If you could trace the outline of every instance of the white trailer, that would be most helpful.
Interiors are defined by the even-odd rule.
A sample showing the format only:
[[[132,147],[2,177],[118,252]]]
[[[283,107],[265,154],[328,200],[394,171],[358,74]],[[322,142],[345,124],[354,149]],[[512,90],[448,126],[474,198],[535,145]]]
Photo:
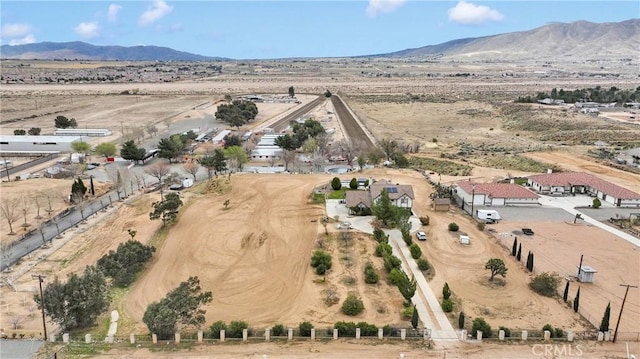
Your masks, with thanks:
[[[477,210],[476,213],[477,218],[484,221],[489,222],[496,222],[502,219],[498,211],[494,210]]]

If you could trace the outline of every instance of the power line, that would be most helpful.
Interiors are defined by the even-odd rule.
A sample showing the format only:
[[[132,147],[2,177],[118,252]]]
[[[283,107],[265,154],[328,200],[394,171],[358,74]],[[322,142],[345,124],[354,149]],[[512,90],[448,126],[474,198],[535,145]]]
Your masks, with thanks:
[[[624,307],[629,289],[630,288],[638,288],[638,286],[634,286],[627,284],[620,284],[620,286],[622,286],[626,287],[624,298],[621,307],[619,315],[614,334],[613,341],[611,342],[615,343],[617,337],[618,329]]]

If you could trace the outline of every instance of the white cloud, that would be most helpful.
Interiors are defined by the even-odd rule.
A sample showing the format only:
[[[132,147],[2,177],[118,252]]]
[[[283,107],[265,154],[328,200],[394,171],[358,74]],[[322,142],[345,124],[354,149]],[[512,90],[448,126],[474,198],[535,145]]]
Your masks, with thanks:
[[[487,6],[481,5],[476,5],[472,3],[464,1],[459,1],[456,6],[448,10],[448,14],[449,20],[458,23],[468,25],[478,25],[490,21],[500,21],[504,19],[504,15],[497,11]]]
[[[79,24],[73,29],[78,35],[79,35],[85,38],[93,38],[99,36],[99,26],[97,22],[83,22]]]
[[[108,8],[108,10],[107,17],[110,22],[114,22],[117,21],[117,17],[119,12],[122,8],[122,6],[115,4],[110,4]]]
[[[36,42],[34,35],[30,34],[28,34],[22,38],[16,39],[12,39],[9,43],[9,45],[20,45],[34,43]]]
[[[171,33],[172,32],[180,32],[184,30],[184,28],[182,24],[180,23],[176,23],[172,25],[171,25],[169,29]]]
[[[0,36],[7,39],[27,36],[32,30],[31,26],[28,24],[10,23],[2,26],[0,32]]]
[[[139,26],[145,26],[150,24],[160,19],[171,12],[173,9],[173,7],[168,5],[165,1],[161,0],[153,0],[152,5],[148,7],[146,11],[141,15],[138,21]]]
[[[407,0],[369,0],[368,6],[366,10],[366,14],[370,17],[375,17],[379,14],[384,13],[391,12],[395,10],[404,4]]]

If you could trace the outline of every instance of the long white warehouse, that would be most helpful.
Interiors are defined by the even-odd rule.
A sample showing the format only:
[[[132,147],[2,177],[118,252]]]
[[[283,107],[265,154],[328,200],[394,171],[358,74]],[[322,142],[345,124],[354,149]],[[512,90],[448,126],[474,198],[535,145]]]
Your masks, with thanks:
[[[54,133],[54,135],[59,136],[78,136],[97,137],[101,137],[110,136],[112,133],[112,131],[105,129],[81,129],[77,128],[75,129],[57,129]]]
[[[81,136],[32,136],[26,135],[24,136],[0,135],[0,152],[6,153],[11,152],[18,152],[29,151],[33,152],[42,151],[49,151],[70,152],[72,142],[81,141]]]

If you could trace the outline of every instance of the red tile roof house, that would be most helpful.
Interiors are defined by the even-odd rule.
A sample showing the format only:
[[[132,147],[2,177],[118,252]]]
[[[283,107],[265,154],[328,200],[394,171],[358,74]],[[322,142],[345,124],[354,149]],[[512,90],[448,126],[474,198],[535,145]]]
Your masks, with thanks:
[[[376,203],[379,199],[383,189],[386,189],[392,204],[398,207],[411,209],[415,197],[412,186],[395,184],[385,180],[373,182],[369,187],[369,189],[364,191],[360,190],[352,190],[346,192],[346,205],[350,210],[354,207],[358,207],[362,210],[366,208],[370,209],[373,203]]]
[[[539,196],[530,190],[520,185],[509,183],[480,183],[468,181],[456,182],[455,194],[462,199],[462,209],[470,212],[472,199],[475,206],[496,206],[519,205],[537,205]]]
[[[640,194],[599,178],[591,174],[579,172],[558,172],[528,176],[528,185],[539,193],[554,195],[583,194],[594,196],[615,206],[622,207],[640,207]]]

